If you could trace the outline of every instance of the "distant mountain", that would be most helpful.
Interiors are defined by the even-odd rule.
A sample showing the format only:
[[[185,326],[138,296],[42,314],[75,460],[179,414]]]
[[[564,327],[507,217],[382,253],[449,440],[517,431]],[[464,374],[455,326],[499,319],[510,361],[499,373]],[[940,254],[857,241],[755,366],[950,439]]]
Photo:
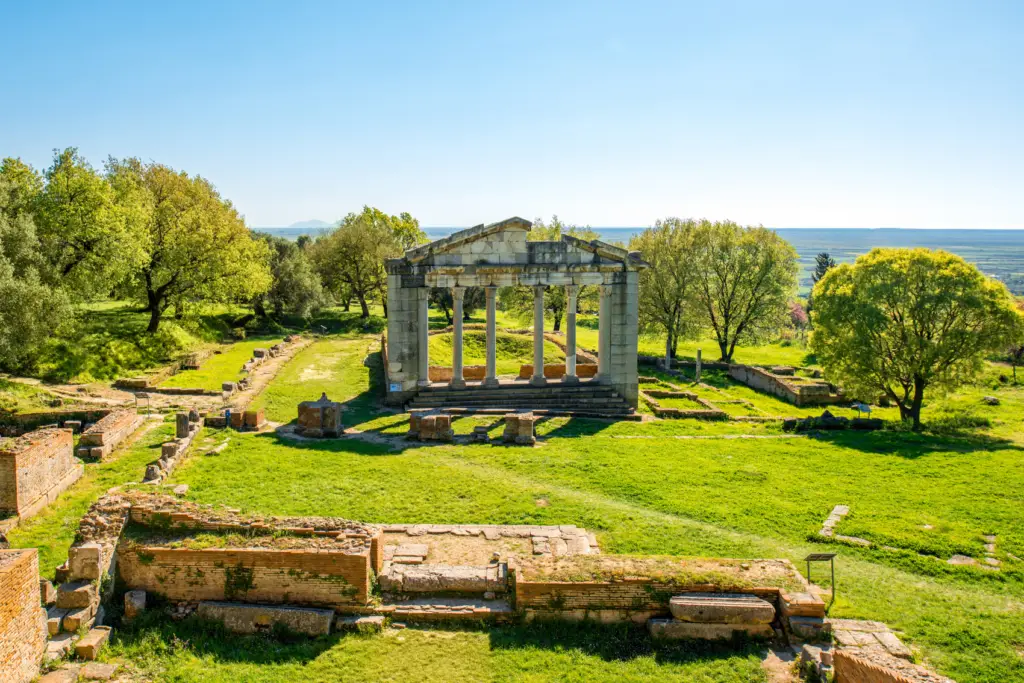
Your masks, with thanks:
[[[310,235],[315,236],[326,232],[332,228],[333,224],[317,219],[311,219],[294,223],[286,227],[255,227],[251,229],[254,231],[269,234],[278,237],[294,240],[303,235]]]

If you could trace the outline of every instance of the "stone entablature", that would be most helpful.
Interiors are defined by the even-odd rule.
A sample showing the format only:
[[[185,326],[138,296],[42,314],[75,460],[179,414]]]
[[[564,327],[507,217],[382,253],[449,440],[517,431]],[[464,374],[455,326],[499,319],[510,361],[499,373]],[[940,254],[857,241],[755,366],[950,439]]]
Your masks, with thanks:
[[[429,383],[428,320],[430,288],[451,287],[453,298],[453,371],[449,386],[460,389],[466,386],[463,363],[463,298],[466,286],[484,287],[486,298],[487,363],[481,386],[496,386],[496,292],[498,287],[518,285],[534,287],[534,358],[531,385],[546,385],[543,358],[544,334],[544,294],[547,287],[564,286],[567,294],[565,383],[579,382],[576,367],[576,303],[580,286],[592,285],[601,288],[597,381],[612,387],[635,408],[637,404],[638,271],[648,266],[638,254],[597,240],[587,241],[565,235],[558,241],[527,241],[531,222],[516,217],[494,224],[477,226],[407,251],[403,257],[386,261],[388,278],[387,401],[398,406],[413,397],[421,386]]]
[[[33,515],[52,501],[84,473],[83,465],[73,456],[73,433],[71,429],[50,428],[37,430],[13,439],[0,439],[0,512],[24,518]]]

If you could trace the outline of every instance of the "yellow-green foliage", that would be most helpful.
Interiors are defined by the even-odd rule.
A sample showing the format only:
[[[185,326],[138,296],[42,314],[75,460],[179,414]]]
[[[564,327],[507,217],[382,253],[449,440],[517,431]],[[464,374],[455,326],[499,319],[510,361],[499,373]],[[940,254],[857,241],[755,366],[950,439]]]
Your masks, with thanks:
[[[496,338],[497,374],[519,374],[520,364],[533,364],[533,336],[514,334],[498,331]],[[463,341],[463,357],[464,365],[486,365],[486,331],[465,330]],[[450,366],[452,362],[452,349],[453,335],[448,333],[431,336],[429,340],[430,365]],[[564,353],[550,341],[544,340],[544,354],[545,364],[555,364],[564,362]]]

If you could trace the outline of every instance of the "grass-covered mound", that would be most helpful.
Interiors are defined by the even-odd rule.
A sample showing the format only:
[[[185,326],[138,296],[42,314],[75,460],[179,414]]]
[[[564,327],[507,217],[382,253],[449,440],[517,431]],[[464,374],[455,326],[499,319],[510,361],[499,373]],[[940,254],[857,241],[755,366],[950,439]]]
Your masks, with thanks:
[[[39,411],[48,408],[52,397],[46,392],[36,387],[20,382],[13,381],[0,377],[0,413],[18,413]]]
[[[533,337],[529,335],[512,334],[499,331],[496,338],[497,375],[519,374],[521,364],[533,364]],[[465,366],[486,364],[486,331],[465,330],[463,340],[463,361]],[[430,335],[429,342],[430,365],[451,366],[453,357],[453,333]],[[545,364],[556,364],[564,362],[564,353],[550,341],[544,340],[544,354]]]

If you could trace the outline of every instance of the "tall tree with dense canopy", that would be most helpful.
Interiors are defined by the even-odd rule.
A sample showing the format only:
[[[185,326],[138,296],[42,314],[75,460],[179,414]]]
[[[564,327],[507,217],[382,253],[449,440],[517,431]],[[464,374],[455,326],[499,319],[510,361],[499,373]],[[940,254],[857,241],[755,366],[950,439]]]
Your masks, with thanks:
[[[383,303],[385,316],[387,311],[385,259],[402,256],[404,251],[426,240],[417,220],[406,212],[396,216],[388,215],[376,208],[365,206],[360,213],[351,213],[344,217],[333,231],[317,238],[310,248],[310,253],[325,286],[335,296],[355,297],[359,301],[362,318],[369,318],[369,302],[376,297]]]
[[[55,284],[59,284],[75,298],[82,299],[108,294],[144,261],[143,245],[145,236],[139,232],[139,225],[121,210],[112,187],[73,147],[55,153],[52,165],[45,171],[45,186],[38,195],[34,204],[35,221],[41,250],[49,265],[48,279]]]
[[[668,218],[656,222],[654,226],[635,236],[630,242],[629,249],[640,252],[650,267],[639,272],[639,324],[644,331],[664,333],[666,337],[666,363],[675,357],[679,339],[694,336],[700,327],[695,292],[695,281],[693,277],[695,251],[694,242],[698,227],[696,221],[689,219]]]
[[[1005,285],[984,276],[978,269],[954,254],[924,249],[875,249],[852,264],[834,267],[816,284],[812,348],[830,380],[841,383],[849,395],[865,397],[883,394],[899,407],[902,420],[911,420],[915,429],[921,428],[921,410],[927,388],[946,392],[971,379],[980,371],[985,353],[1004,350],[1020,332],[1023,322]]]
[[[31,369],[44,343],[72,314],[67,294],[61,288],[48,285],[41,277],[41,271],[47,266],[41,256],[31,207],[42,185],[38,175],[29,167],[14,159],[5,159],[0,166],[0,368],[11,371],[25,371]]]
[[[599,239],[599,235],[588,226],[578,226],[564,223],[554,214],[550,223],[546,223],[540,218],[535,219],[526,239],[533,241],[559,241],[563,234],[589,241]],[[498,293],[503,309],[511,313],[524,322],[532,321],[534,296],[532,287],[524,286],[503,287]],[[553,331],[560,331],[561,322],[566,312],[568,301],[564,286],[550,286],[545,289],[544,305],[545,313],[553,319]],[[598,290],[596,286],[581,286],[577,294],[577,310],[597,310]]]
[[[144,236],[140,244],[145,258],[129,283],[128,291],[143,302],[150,315],[148,332],[156,332],[164,314],[171,305],[182,308],[193,303],[247,301],[270,287],[269,249],[263,241],[254,238],[235,208],[207,180],[154,163],[144,164],[136,159],[110,160],[107,165],[107,174],[127,223],[134,223]]]
[[[267,307],[279,318],[286,313],[307,319],[324,305],[324,294],[320,278],[304,248],[300,245],[287,239],[257,232],[256,237],[264,241],[270,249],[271,256],[270,265],[272,284],[266,292],[257,294],[253,299],[253,307],[258,316],[268,317]]]
[[[704,322],[715,332],[722,362],[731,362],[738,342],[742,340],[756,341],[777,332],[784,324],[788,309],[787,305],[797,287],[797,255],[793,247],[774,232],[763,227],[743,227],[731,221],[717,222],[701,220],[695,230],[694,243],[694,263],[695,295],[703,311]]]

